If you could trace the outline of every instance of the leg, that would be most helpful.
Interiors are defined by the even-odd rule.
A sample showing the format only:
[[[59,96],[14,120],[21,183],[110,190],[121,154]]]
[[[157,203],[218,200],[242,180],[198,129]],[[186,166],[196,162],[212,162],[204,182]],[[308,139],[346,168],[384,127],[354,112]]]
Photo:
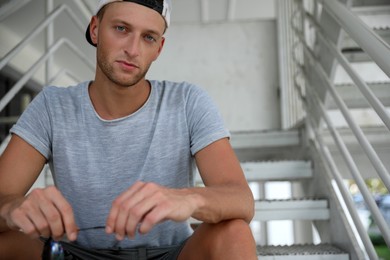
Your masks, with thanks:
[[[256,244],[249,226],[245,221],[236,219],[238,220],[232,220],[226,221],[216,224],[208,224],[204,223],[200,225],[189,239],[183,248],[179,256],[179,260],[186,259],[184,260],[197,259],[232,259],[236,260],[240,259],[245,260],[253,260],[257,259],[256,252]]]
[[[36,239],[31,239],[26,235],[20,232],[16,231],[9,231],[0,233],[0,255],[2,260],[18,260],[33,259],[31,260],[37,259],[41,259],[41,255],[43,248],[43,244],[40,240]]]

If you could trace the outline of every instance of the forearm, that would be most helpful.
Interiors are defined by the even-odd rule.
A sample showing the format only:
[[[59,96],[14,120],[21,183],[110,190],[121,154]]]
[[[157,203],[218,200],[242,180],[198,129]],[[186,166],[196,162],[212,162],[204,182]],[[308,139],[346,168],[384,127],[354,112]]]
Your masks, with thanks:
[[[5,221],[5,220],[0,217],[0,233],[5,232],[10,230],[10,229],[7,225]]]
[[[9,196],[0,196],[0,233],[2,232],[9,231],[10,229],[10,228],[7,224],[5,218],[10,207],[11,202],[19,199],[19,201],[23,197],[12,195]]]
[[[243,219],[248,223],[252,220],[254,213],[254,201],[253,196],[250,190],[247,186],[229,185],[223,186],[214,186],[208,187],[190,188],[186,190],[187,194],[193,198],[194,203],[196,206],[192,217],[198,220],[208,223],[216,223],[230,219]]]

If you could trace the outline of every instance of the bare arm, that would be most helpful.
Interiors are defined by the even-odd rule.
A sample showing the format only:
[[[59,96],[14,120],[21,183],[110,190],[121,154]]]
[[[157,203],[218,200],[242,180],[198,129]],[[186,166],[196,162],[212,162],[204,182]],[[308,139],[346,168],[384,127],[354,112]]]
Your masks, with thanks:
[[[18,136],[13,135],[4,153],[0,157],[0,213],[4,212],[4,208],[9,201],[18,198],[22,198],[27,192],[37,178],[45,163],[45,158]],[[0,232],[9,229],[1,213],[0,215]]]
[[[75,224],[72,210],[70,206],[55,187],[50,187],[43,189],[36,189],[26,196],[26,194],[33,184],[41,172],[46,161],[46,158],[30,145],[21,138],[14,134],[8,146],[0,158],[0,232],[12,229],[21,229],[32,237],[37,237],[41,235],[47,236],[60,237],[66,232],[71,240],[75,239],[75,233],[77,229]]]
[[[200,206],[191,216],[204,222],[213,223],[217,223],[223,220],[230,219],[243,219],[249,223],[254,216],[254,202],[252,193],[248,185],[238,160],[228,140],[222,139],[210,145],[198,152],[195,156],[198,168],[206,188],[195,188],[188,190],[199,194]]]

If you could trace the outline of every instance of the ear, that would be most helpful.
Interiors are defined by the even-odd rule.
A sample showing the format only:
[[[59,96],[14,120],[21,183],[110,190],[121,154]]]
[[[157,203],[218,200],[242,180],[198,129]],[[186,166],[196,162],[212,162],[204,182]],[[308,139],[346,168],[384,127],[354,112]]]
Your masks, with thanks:
[[[89,26],[90,31],[90,35],[92,42],[96,45],[97,45],[98,37],[98,30],[99,20],[96,15],[91,18],[90,24],[90,28]]]

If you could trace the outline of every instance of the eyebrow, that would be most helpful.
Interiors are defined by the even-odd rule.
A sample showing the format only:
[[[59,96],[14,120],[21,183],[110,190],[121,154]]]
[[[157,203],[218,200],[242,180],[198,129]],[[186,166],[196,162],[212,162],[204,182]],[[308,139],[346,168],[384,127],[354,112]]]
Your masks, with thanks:
[[[124,24],[127,27],[131,28],[135,27],[133,25],[126,22],[120,19],[116,19],[118,18],[111,20],[111,23],[115,24],[116,23]],[[144,29],[146,30],[142,30],[147,33],[157,35],[155,36],[161,37],[164,35],[160,33],[156,30],[152,29]]]

